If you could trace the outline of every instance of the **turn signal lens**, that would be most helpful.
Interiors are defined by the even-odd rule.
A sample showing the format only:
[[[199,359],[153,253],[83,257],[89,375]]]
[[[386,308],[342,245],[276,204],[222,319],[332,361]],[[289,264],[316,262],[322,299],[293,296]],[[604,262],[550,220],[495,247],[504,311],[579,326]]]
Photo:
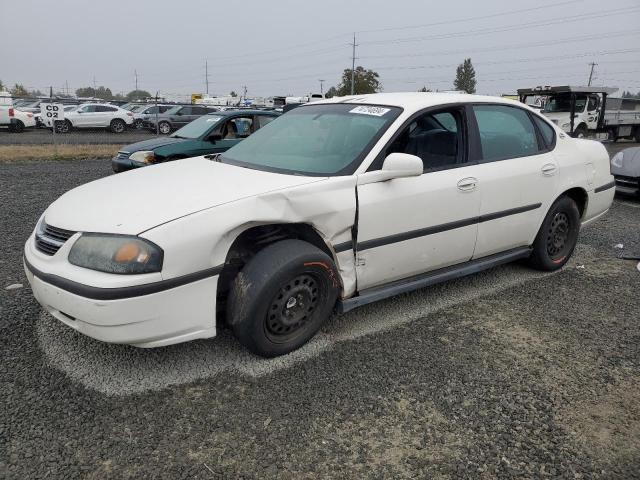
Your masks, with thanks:
[[[114,255],[113,259],[117,262],[122,263],[126,263],[131,262],[137,259],[140,253],[140,249],[139,246],[133,243],[126,243],[119,248]]]

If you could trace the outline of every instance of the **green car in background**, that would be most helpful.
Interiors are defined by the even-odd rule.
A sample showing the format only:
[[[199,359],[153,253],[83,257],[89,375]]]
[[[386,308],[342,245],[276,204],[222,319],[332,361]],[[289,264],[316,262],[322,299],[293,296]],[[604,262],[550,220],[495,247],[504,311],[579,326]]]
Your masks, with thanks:
[[[186,125],[168,137],[160,137],[135,143],[124,147],[112,160],[112,167],[115,172],[120,172],[144,166],[196,156],[224,152],[241,141],[279,116],[279,112],[256,110],[232,110],[234,111],[214,112],[203,116]]]

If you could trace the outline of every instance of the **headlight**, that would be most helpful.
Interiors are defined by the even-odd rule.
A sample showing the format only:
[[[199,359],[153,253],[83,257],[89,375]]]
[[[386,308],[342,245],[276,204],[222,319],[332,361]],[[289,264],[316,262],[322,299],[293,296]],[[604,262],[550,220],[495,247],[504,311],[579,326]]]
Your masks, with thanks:
[[[570,123],[566,123],[562,124],[561,128],[568,128],[570,127]]]
[[[134,161],[146,164],[151,164],[155,162],[155,155],[153,151],[139,151],[131,154],[129,158]]]
[[[619,152],[611,159],[611,164],[615,166],[615,167],[622,168],[623,159],[624,155],[623,152]]]
[[[137,274],[157,272],[161,271],[163,260],[163,252],[161,248],[147,240],[136,237],[117,235],[83,233],[81,237],[76,241],[69,252],[68,259],[71,264],[90,269],[109,273],[122,274]]]

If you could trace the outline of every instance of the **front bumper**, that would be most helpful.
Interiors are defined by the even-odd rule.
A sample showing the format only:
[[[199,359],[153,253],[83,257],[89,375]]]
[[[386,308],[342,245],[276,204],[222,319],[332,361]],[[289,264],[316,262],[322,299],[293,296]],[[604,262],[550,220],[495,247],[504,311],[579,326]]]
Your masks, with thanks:
[[[615,184],[616,192],[629,195],[640,195],[640,177],[634,177],[619,175],[614,175],[615,179]]]
[[[131,160],[129,156],[125,156],[118,154],[112,158],[112,167],[113,171],[117,173],[137,168],[143,167],[148,165],[142,163]]]
[[[67,263],[56,256],[67,254],[65,246],[52,257],[35,250],[33,235],[25,246],[24,262],[25,272],[36,300],[53,316],[68,326],[88,336],[104,342],[126,344],[147,348],[164,346],[197,339],[214,337],[216,333],[215,314],[215,302],[218,274],[213,274],[185,283],[171,280],[114,288],[101,288],[86,281],[82,284],[75,279],[60,276],[56,270],[66,270],[55,266]],[[87,296],[71,292],[67,284],[85,287],[81,291],[98,292]],[[155,293],[144,294],[144,285],[156,285],[165,284],[168,288],[157,291],[158,287],[147,290]],[[82,268],[84,277],[94,272]],[[111,275],[95,272],[95,278]],[[117,297],[114,299],[88,298],[93,297]],[[179,286],[172,288],[172,281]],[[132,296],[126,295],[129,288]]]

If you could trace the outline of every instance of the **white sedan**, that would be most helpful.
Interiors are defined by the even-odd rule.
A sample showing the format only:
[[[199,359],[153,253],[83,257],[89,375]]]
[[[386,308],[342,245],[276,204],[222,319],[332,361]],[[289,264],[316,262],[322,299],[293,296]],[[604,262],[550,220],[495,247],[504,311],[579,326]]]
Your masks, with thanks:
[[[615,191],[606,150],[597,142],[571,138],[533,110],[516,102],[492,97],[430,93],[396,93],[336,98],[302,106],[280,117],[222,155],[189,159],[137,170],[95,181],[65,193],[45,211],[25,246],[24,265],[35,296],[48,312],[73,329],[100,340],[152,348],[212,336],[226,322],[243,345],[261,356],[276,356],[292,351],[309,340],[333,311],[343,312],[373,301],[524,258],[537,269],[554,270],[564,266],[574,249],[581,226],[603,215],[610,207]]]
[[[56,131],[63,133],[67,133],[76,128],[107,128],[114,133],[121,133],[134,123],[134,117],[132,112],[123,109],[114,105],[95,103],[87,103],[78,106],[76,109],[64,112],[64,121],[56,122]]]

